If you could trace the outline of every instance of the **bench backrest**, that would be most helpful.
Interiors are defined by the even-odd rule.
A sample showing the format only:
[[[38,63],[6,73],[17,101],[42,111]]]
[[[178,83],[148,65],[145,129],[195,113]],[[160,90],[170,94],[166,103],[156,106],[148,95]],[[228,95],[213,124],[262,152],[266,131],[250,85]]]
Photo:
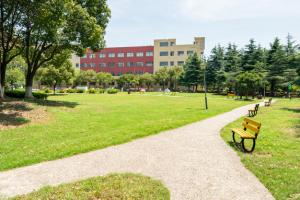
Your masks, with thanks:
[[[255,121],[247,118],[245,118],[242,125],[244,126],[244,130],[247,131],[245,130],[249,130],[254,133],[257,138],[258,133],[259,134],[261,126],[261,123]]]
[[[255,111],[258,111],[259,107],[260,104],[256,104],[255,107]]]

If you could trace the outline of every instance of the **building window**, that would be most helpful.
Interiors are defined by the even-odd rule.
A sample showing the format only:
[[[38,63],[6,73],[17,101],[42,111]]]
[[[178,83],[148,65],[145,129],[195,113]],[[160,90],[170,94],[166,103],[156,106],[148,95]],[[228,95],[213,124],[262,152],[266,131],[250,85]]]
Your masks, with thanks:
[[[170,64],[170,66],[174,66],[174,61],[171,61]]]
[[[80,66],[83,67],[87,67],[87,64],[85,63],[81,63]]]
[[[149,57],[153,56],[153,52],[152,51],[148,51],[147,53],[146,51],[146,56]]]
[[[168,66],[168,62],[162,61],[164,62],[160,62],[160,66]]]
[[[99,58],[105,58],[105,54],[104,53],[100,53],[99,56]]]
[[[141,67],[145,64],[142,62],[138,62],[137,61],[136,66]]]
[[[117,57],[121,58],[124,57],[124,53],[119,53],[118,52]]]
[[[115,63],[108,63],[108,67],[114,67],[115,65]]]
[[[167,42],[160,42],[160,47],[165,47],[169,46],[169,43]]]
[[[146,64],[147,67],[152,67],[153,66],[153,62],[149,61],[147,61]]]
[[[184,65],[184,61],[178,61],[178,66],[183,66]]]
[[[144,56],[143,52],[137,52],[136,55],[138,57],[143,57]]]
[[[127,66],[130,67],[132,67],[136,65],[132,62],[127,62]]]
[[[87,58],[87,54],[83,54],[82,58]]]
[[[168,56],[169,55],[168,51],[161,51],[160,54],[160,56]]]
[[[90,63],[90,67],[95,67],[97,65],[94,63]]]
[[[93,53],[89,55],[89,58],[95,58],[95,54]]]
[[[193,55],[194,51],[187,51],[187,55],[190,55],[188,56]]]
[[[170,56],[174,56],[174,51],[171,51],[170,54]]]
[[[118,65],[118,67],[124,67],[124,63],[123,62],[119,62]]]
[[[183,56],[184,55],[184,51],[179,51],[177,52],[178,56]]]
[[[100,62],[99,67],[106,67],[106,63],[101,63]]]
[[[110,58],[114,58],[115,57],[115,53],[109,53],[108,56]]]
[[[174,46],[175,44],[175,42],[170,42],[170,46]]]
[[[118,76],[121,76],[122,74],[122,72],[120,72],[119,71]]]
[[[76,68],[79,68],[79,63],[76,63]]]
[[[130,52],[128,52],[127,55],[127,57],[134,57],[134,53]]]

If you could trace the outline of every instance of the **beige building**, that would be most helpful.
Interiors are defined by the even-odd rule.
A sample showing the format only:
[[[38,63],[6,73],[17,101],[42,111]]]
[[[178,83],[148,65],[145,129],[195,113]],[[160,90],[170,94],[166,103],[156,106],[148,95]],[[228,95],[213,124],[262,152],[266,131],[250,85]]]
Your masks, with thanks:
[[[71,62],[73,67],[74,67],[75,70],[80,70],[80,57],[73,53],[70,59]]]
[[[160,39],[154,40],[154,72],[156,72],[160,67],[175,66],[180,66],[184,65],[185,62],[188,57],[196,52],[199,57],[203,55],[205,47],[205,37],[195,37],[194,42],[193,44],[189,44],[177,45],[176,43],[176,39]]]

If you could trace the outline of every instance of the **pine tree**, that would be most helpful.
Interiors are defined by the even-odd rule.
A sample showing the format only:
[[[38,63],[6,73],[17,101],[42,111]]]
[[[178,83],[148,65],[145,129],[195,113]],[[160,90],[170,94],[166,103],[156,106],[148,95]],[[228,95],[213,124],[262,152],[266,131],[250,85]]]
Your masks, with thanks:
[[[208,86],[212,86],[214,89],[219,88],[220,81],[224,79],[224,77],[223,76],[219,76],[217,75],[221,73],[223,74],[225,66],[224,48],[219,45],[215,47],[214,47],[211,52],[211,55],[208,60],[207,67],[207,84]]]
[[[224,56],[225,62],[224,71],[227,72],[235,72],[239,70],[241,63],[241,55],[237,48],[238,47],[234,44],[229,43],[228,47],[226,49],[225,58]]]
[[[267,80],[269,81],[270,85],[271,95],[274,96],[276,90],[280,83],[284,82],[284,70],[286,69],[287,65],[287,60],[286,53],[283,46],[280,44],[280,40],[277,38],[275,38],[274,42],[270,45],[270,49],[268,53],[267,60],[267,66],[269,71],[267,75]]]
[[[197,86],[203,82],[202,78],[203,74],[202,69],[201,71],[201,66],[203,63],[202,59],[199,59],[199,58],[196,53],[194,54],[188,58],[184,66],[184,71],[181,80],[181,82],[185,85],[189,87],[192,87],[193,91],[193,92],[197,91]]]

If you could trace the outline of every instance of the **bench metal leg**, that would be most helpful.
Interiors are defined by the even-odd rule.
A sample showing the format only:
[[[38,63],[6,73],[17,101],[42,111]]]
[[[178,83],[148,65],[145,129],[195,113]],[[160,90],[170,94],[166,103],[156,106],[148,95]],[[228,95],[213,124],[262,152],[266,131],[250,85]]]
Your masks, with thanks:
[[[238,143],[235,137],[235,132],[232,131],[232,137],[235,144],[236,142],[236,144],[241,142],[240,140]]]
[[[242,138],[242,142],[241,140],[243,150],[247,153],[249,153],[253,152],[255,148],[256,140],[255,138],[251,139],[248,140],[252,140],[252,145],[251,149],[247,149],[247,147],[245,145],[245,140],[246,139]]]

